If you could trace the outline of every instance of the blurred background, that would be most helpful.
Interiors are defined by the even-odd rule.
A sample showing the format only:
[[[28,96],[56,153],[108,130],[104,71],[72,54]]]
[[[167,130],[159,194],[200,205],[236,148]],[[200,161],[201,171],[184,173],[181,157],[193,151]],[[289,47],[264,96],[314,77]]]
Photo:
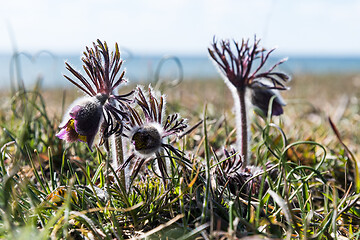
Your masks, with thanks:
[[[253,40],[255,34],[261,41],[261,45],[267,49],[278,47],[270,61],[290,57],[280,68],[291,75],[295,76],[331,76],[338,86],[337,91],[360,88],[360,22],[360,1],[316,0],[291,1],[283,0],[255,0],[251,1],[241,0],[176,0],[130,1],[108,0],[103,1],[85,0],[73,1],[15,0],[2,2],[0,13],[0,84],[3,90],[17,83],[17,79],[22,79],[27,86],[33,85],[40,78],[44,88],[73,87],[62,75],[66,73],[65,60],[81,71],[81,56],[86,46],[90,46],[97,39],[107,42],[111,49],[117,41],[125,63],[126,77],[133,83],[154,81],[157,73],[163,78],[176,79],[183,73],[184,80],[201,80],[220,78],[207,54],[207,49],[214,38],[219,39],[227,38],[239,41],[243,38]],[[315,86],[326,84],[326,77],[322,81],[311,83]],[[169,57],[167,61],[160,63],[164,56]]]

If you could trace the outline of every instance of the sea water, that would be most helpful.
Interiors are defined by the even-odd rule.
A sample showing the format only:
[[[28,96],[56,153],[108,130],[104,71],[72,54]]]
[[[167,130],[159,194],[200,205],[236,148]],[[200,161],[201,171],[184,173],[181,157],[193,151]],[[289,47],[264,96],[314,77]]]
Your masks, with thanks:
[[[37,80],[41,79],[42,85],[47,88],[67,87],[71,87],[71,83],[63,76],[64,74],[74,79],[72,75],[65,67],[65,61],[75,68],[79,73],[85,74],[82,65],[81,56],[72,54],[66,55],[57,55],[47,52],[43,52],[36,55],[32,55],[23,53],[15,55],[5,54],[0,55],[0,86],[3,88],[14,86],[22,80],[26,86],[31,86],[35,84]],[[122,69],[126,71],[125,78],[134,83],[154,82],[158,79],[169,81],[176,79],[182,76],[186,80],[202,80],[219,78],[219,74],[212,61],[206,56],[143,56],[129,55],[125,57]],[[300,57],[292,56],[284,63],[278,67],[279,71],[285,72],[291,75],[296,74],[327,74],[340,73],[360,74],[360,57]],[[270,58],[265,69],[281,59],[276,57]]]

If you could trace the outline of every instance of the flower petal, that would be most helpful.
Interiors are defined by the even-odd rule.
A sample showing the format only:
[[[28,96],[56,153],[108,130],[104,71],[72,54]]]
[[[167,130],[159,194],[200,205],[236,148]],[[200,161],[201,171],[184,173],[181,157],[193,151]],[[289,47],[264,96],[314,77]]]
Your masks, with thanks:
[[[80,140],[82,139],[78,137],[80,136],[81,138],[81,135],[80,135],[75,131],[74,126],[74,120],[70,118],[64,127],[62,127],[60,131],[56,135],[58,138],[64,140],[68,142],[74,142]]]
[[[71,109],[71,110],[69,114],[71,118],[76,119],[77,116],[79,112],[82,108],[81,106],[77,105],[75,106]]]
[[[91,136],[93,135],[95,136],[98,130],[102,116],[102,105],[97,101],[89,101],[89,102],[79,108],[77,108],[77,106],[74,107],[76,116],[75,117],[75,122],[74,124],[76,132],[77,132],[81,135],[87,136]]]
[[[56,135],[61,139],[63,139],[68,142],[72,142],[79,141],[87,143],[90,149],[91,149],[94,139],[98,131],[102,118],[103,104],[95,97],[85,97],[87,98],[82,98],[75,101],[70,109],[67,114],[67,119],[65,118],[63,122],[65,122],[61,128],[60,132]]]
[[[67,132],[65,128],[62,128],[56,135],[56,137],[60,138],[58,139],[66,140],[67,138]]]
[[[85,141],[92,152],[92,145],[94,141],[96,134],[94,134],[92,135],[84,136],[86,137],[86,141]]]
[[[285,106],[286,105],[284,100],[283,100],[281,96],[276,90],[263,88],[252,88],[251,99],[252,104],[257,107],[263,112],[266,117],[267,117],[269,104],[272,97],[275,96],[275,99],[273,100],[272,107],[272,115],[278,116],[282,114],[283,112],[283,106]]]

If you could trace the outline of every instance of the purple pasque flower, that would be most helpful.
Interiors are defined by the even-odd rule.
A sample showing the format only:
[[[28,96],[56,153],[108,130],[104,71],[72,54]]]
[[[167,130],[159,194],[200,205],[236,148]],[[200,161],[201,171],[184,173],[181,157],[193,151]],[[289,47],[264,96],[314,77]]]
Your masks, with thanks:
[[[90,148],[98,131],[100,123],[103,117],[102,107],[103,105],[97,96],[94,97],[87,97],[81,98],[74,102],[68,113],[65,117],[63,121],[60,125],[60,130],[58,134],[56,134],[57,137],[64,140],[68,142],[72,142],[79,141],[86,142]]]
[[[165,96],[156,96],[156,95],[150,85],[146,94],[145,94],[142,87],[138,86],[136,89],[135,98],[135,102],[138,107],[137,109],[129,105],[128,104],[129,114],[129,119],[128,124],[124,125],[125,130],[123,135],[129,139],[132,144],[132,153],[125,163],[120,168],[124,168],[132,159],[136,157],[138,162],[136,172],[133,176],[134,179],[139,170],[146,159],[155,156],[158,162],[159,169],[163,178],[167,175],[165,168],[165,164],[163,161],[164,156],[160,156],[162,151],[169,157],[172,153],[181,158],[182,156],[180,151],[164,141],[167,137],[175,135],[183,131],[187,126],[186,119],[181,118],[177,113],[165,117]]]
[[[127,82],[124,78],[124,71],[119,74],[123,62],[120,58],[120,53],[117,43],[115,43],[115,52],[110,53],[107,44],[97,40],[97,44],[93,43],[93,48],[87,48],[82,59],[87,78],[66,63],[66,68],[77,78],[77,82],[65,75],[63,76],[89,96],[77,100],[73,103],[60,126],[61,130],[57,135],[60,139],[63,139],[69,142],[80,141],[86,142],[91,149],[94,138],[101,126],[102,138],[106,139],[111,135],[115,133],[121,133],[123,128],[123,121],[127,119],[127,109],[125,103],[130,102],[128,98],[133,92],[123,95],[117,95],[115,89],[122,83]]]
[[[281,90],[287,89],[284,84],[289,78],[285,73],[273,71],[277,66],[283,63],[286,59],[280,61],[275,64],[266,71],[263,71],[265,64],[274,49],[267,52],[258,46],[259,42],[255,38],[252,46],[249,45],[249,40],[245,41],[243,39],[241,45],[234,41],[232,46],[228,40],[224,40],[220,42],[220,48],[214,38],[212,48],[207,50],[216,64],[224,77],[225,82],[231,91],[234,99],[235,107],[237,130],[237,147],[241,156],[244,161],[242,167],[245,168],[248,160],[248,133],[249,125],[248,125],[246,101],[245,97],[247,89],[253,90],[253,102],[263,111],[267,114],[267,107],[272,96],[276,92],[270,91],[274,89]],[[275,109],[273,109],[276,114],[281,114],[283,110],[280,104],[275,104]],[[268,81],[270,84],[263,84],[264,81]]]

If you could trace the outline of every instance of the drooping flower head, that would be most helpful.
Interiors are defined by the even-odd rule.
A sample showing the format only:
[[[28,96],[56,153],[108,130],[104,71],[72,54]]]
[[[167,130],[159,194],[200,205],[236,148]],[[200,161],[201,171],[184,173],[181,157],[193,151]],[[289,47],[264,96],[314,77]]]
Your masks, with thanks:
[[[252,94],[256,100],[252,103],[264,111],[264,105],[268,106],[270,98],[275,94],[277,96],[281,96],[273,90],[286,90],[284,83],[290,79],[289,76],[282,72],[274,71],[276,67],[286,61],[288,59],[284,59],[276,63],[266,71],[262,71],[270,55],[275,49],[267,51],[263,48],[259,48],[259,42],[261,41],[255,38],[252,46],[249,45],[249,40],[242,40],[241,44],[233,40],[234,50],[231,46],[230,41],[226,40],[222,40],[219,44],[215,39],[213,40],[212,49],[208,49],[210,56],[216,63],[220,71],[224,74],[226,82],[235,88],[239,94],[244,93],[247,88],[253,90]],[[274,115],[278,115],[282,113],[282,106],[284,106],[284,100],[274,100],[274,104],[276,111],[274,111]]]
[[[143,92],[142,87],[138,86],[135,95],[135,101],[138,107],[138,109],[128,105],[129,113],[130,111],[128,124],[123,127],[127,130],[122,134],[130,140],[133,148],[133,154],[124,165],[123,168],[133,157],[137,156],[141,163],[138,167],[140,168],[145,159],[151,157],[156,156],[158,160],[160,170],[162,175],[166,174],[164,166],[160,156],[160,151],[164,150],[169,156],[171,152],[178,156],[180,152],[170,144],[166,143],[165,139],[170,136],[175,135],[183,131],[187,127],[186,120],[180,117],[177,113],[169,115],[165,118],[165,96],[163,95],[158,98],[150,86],[148,89],[147,94]]]
[[[123,62],[120,58],[120,52],[117,44],[115,44],[115,51],[110,54],[107,44],[97,40],[97,44],[93,43],[93,48],[87,48],[82,59],[84,71],[86,72],[87,78],[66,63],[66,68],[77,78],[77,82],[65,75],[63,76],[85,93],[87,96],[77,100],[73,103],[60,126],[61,130],[56,136],[69,142],[80,141],[86,142],[90,148],[101,125],[102,133],[102,137],[106,138],[115,133],[121,133],[123,126],[123,120],[127,118],[127,110],[125,103],[131,101],[126,97],[131,96],[132,92],[124,95],[116,95],[115,89],[122,83],[127,82],[124,78],[124,71],[119,74]]]
[[[62,124],[59,126],[62,126],[60,131],[56,136],[61,139],[65,140],[68,142],[82,141],[87,143],[89,147],[91,147],[94,139],[99,127],[99,124],[102,118],[102,105],[100,101],[95,97],[90,98],[85,97],[79,99],[73,103],[71,107],[69,112],[64,119]]]
[[[238,42],[233,41],[233,48],[228,40],[221,41],[218,47],[218,43],[214,37],[212,48],[207,50],[216,64],[233,95],[235,107],[237,130],[237,146],[243,163],[242,168],[246,168],[248,157],[248,143],[249,137],[248,133],[249,125],[248,125],[246,101],[245,96],[248,89],[252,90],[252,100],[253,104],[263,111],[265,116],[268,112],[269,103],[273,96],[275,97],[272,107],[272,114],[279,115],[283,113],[282,107],[285,103],[279,96],[275,90],[283,90],[287,89],[284,84],[290,79],[285,73],[274,71],[277,66],[283,63],[286,59],[280,61],[275,64],[266,71],[263,71],[266,62],[274,49],[267,52],[265,49],[258,47],[259,43],[255,38],[252,46],[249,45],[249,40],[243,40],[240,46]]]
[[[252,84],[251,90],[251,103],[256,107],[260,109],[265,116],[267,116],[269,108],[269,104],[271,100],[271,98],[274,98],[272,104],[271,114],[277,116],[283,114],[283,106],[287,106],[284,100],[277,89],[269,89],[269,84],[266,82],[256,82]]]

